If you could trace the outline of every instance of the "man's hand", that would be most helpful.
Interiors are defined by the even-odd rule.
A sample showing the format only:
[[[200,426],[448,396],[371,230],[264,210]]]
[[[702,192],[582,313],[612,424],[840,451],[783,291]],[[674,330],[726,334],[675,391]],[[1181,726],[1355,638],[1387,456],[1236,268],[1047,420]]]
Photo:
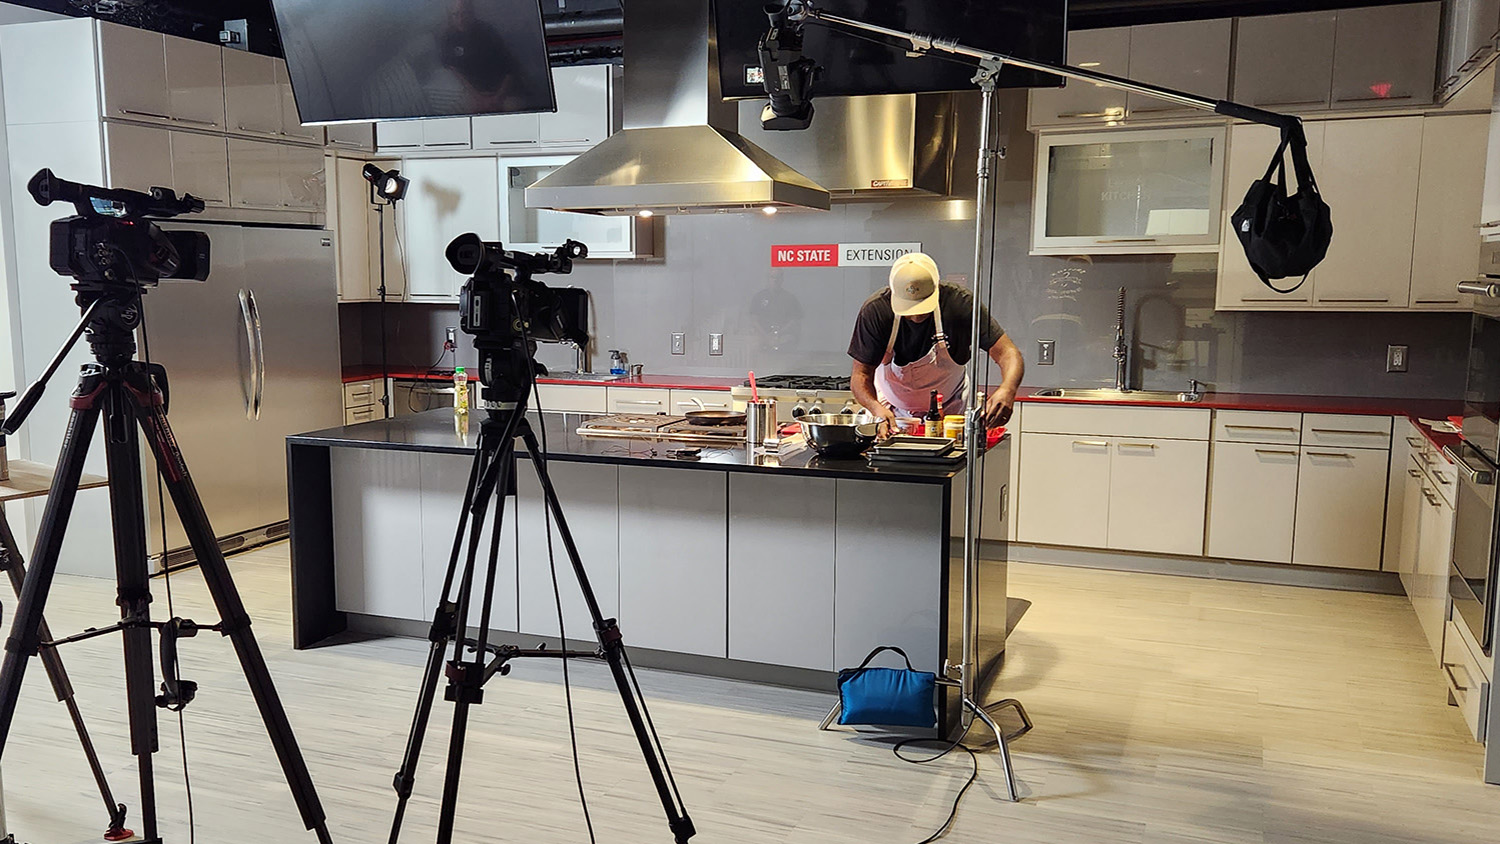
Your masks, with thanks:
[[[883,441],[896,433],[898,426],[896,414],[888,407],[880,404],[877,414],[877,438]]]
[[[994,390],[987,398],[984,415],[986,428],[990,429],[1003,426],[1007,423],[1012,415],[1016,394],[1013,388],[1001,387]]]

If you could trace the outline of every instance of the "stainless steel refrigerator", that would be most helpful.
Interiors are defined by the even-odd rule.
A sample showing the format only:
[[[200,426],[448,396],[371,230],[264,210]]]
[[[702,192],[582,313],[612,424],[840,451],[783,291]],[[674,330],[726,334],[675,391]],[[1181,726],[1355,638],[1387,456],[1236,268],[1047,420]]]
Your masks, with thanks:
[[[211,240],[211,272],[206,282],[164,282],[145,296],[146,339],[151,361],[167,366],[170,391],[169,419],[222,548],[229,552],[283,536],[288,515],[284,437],[343,424],[335,262],[330,233],[325,230],[174,223],[162,228],[205,231]],[[163,565],[162,510],[152,458],[145,455],[145,481],[150,509],[147,544],[158,566]],[[194,559],[171,504],[167,506],[165,565],[178,565]]]

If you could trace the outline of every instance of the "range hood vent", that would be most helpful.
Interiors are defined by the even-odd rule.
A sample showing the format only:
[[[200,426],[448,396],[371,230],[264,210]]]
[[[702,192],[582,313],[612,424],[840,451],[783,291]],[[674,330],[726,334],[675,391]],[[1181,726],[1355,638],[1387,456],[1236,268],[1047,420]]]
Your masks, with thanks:
[[[714,36],[709,20],[708,0],[630,0],[625,16],[624,129],[525,189],[526,207],[610,215],[650,213],[706,213],[757,208],[828,210],[829,192],[738,133],[735,104],[722,101]]]

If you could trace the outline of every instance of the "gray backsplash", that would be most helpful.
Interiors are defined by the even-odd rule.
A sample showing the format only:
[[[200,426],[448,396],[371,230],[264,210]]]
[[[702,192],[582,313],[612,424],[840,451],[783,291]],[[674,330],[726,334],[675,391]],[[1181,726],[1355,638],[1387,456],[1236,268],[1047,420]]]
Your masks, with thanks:
[[[1007,158],[1000,170],[993,297],[995,315],[1032,363],[1025,382],[1038,386],[1106,386],[1114,381],[1112,349],[1117,288],[1127,288],[1134,387],[1179,390],[1193,377],[1222,392],[1453,398],[1462,394],[1469,316],[1462,314],[1375,314],[1214,312],[1216,255],[1065,258],[1028,256],[1035,143],[1024,127],[1024,99],[1013,92],[1004,97]],[[548,276],[547,284],[587,287],[594,301],[594,369],[607,369],[609,349],[623,349],[649,373],[738,376],[746,372],[847,374],[846,350],[854,315],[863,299],[886,282],[881,268],[771,269],[768,261],[774,244],[920,241],[947,276],[966,285],[973,261],[973,200],[912,199],[898,202],[838,202],[830,212],[688,216],[665,218],[665,259],[580,263],[571,276]],[[438,356],[445,326],[458,324],[455,307],[396,304],[389,306],[391,362],[396,366],[427,366]],[[378,305],[343,305],[342,343],[345,363],[378,363]],[[1386,344],[1410,346],[1409,373],[1385,373]],[[572,368],[572,349],[547,345],[537,357],[553,368]],[[1056,365],[1035,366],[1038,339],[1057,341]],[[708,356],[708,334],[725,334],[725,355]],[[687,355],[670,355],[670,334],[687,334]],[[473,347],[462,341],[458,363],[473,364]],[[957,168],[968,174],[972,152],[959,150]]]

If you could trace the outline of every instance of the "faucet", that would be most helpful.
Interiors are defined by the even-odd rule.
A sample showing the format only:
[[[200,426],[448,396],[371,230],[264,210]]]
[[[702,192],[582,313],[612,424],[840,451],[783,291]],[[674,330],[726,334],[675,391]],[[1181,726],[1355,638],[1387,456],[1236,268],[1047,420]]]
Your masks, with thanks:
[[[1113,356],[1116,362],[1115,390],[1122,392],[1127,392],[1127,368],[1129,348],[1125,334],[1126,288],[1120,287],[1118,294],[1116,336]]]
[[[590,364],[588,356],[588,351],[587,344],[583,344],[570,341],[568,345],[573,346],[575,353],[575,372],[581,374],[588,373]]]

